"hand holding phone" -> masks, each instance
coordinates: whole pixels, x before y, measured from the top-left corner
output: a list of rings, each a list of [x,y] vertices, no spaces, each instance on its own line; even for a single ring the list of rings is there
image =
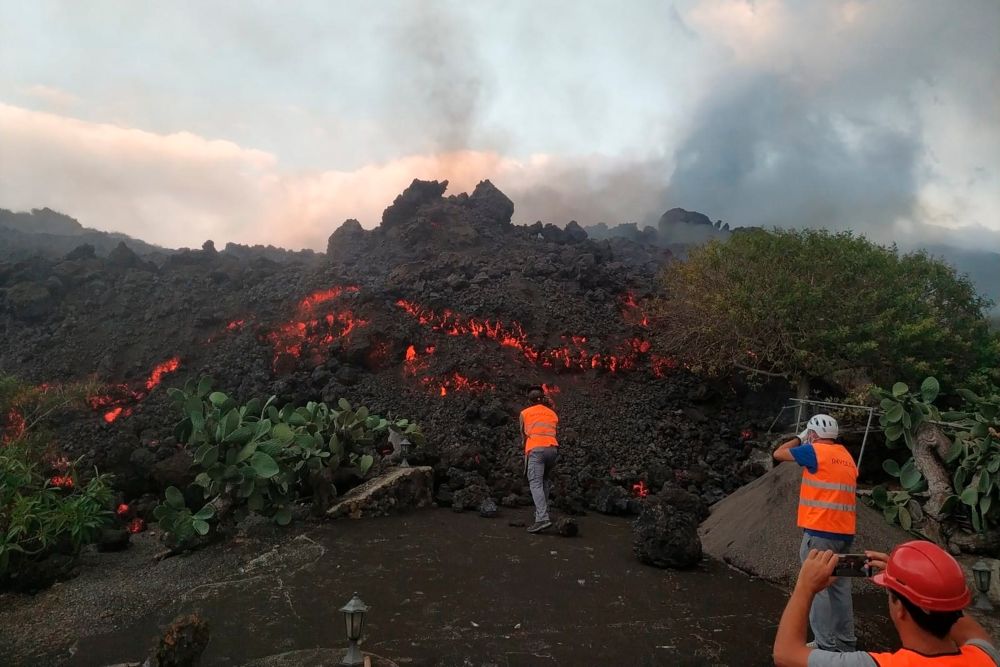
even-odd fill
[[[842,577],[868,577],[872,575],[872,569],[869,564],[868,556],[863,553],[858,554],[838,554],[838,562],[833,572],[833,576]]]

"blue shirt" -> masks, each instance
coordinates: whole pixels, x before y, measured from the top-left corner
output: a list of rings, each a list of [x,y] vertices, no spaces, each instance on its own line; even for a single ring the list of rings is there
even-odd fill
[[[812,444],[806,443],[799,446],[790,448],[790,453],[797,464],[806,469],[812,474],[816,474],[818,470],[818,461],[815,450]],[[828,532],[809,529],[803,529],[807,535],[828,539],[850,542],[852,542],[854,537],[853,535]]]

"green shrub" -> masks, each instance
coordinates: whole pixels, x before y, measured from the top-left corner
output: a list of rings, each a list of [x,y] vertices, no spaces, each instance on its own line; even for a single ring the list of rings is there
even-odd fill
[[[980,396],[967,389],[959,389],[957,393],[963,402],[962,410],[940,411],[934,404],[941,390],[935,377],[925,379],[918,392],[913,392],[903,383],[896,383],[890,391],[876,390],[883,413],[880,419],[888,445],[892,446],[902,442],[912,452],[918,428],[926,420],[950,424],[953,435],[950,439],[951,445],[944,462],[952,479],[953,494],[947,500],[941,511],[967,513],[974,528],[980,532],[987,527],[1000,525],[1000,395]],[[883,488],[873,489],[873,499],[890,521],[897,520],[906,527],[909,519],[901,493],[913,493],[925,490],[927,486],[912,457],[901,467],[893,460],[884,461],[883,467],[890,474],[899,478],[905,492],[888,492]],[[895,512],[894,506],[903,507]]]
[[[76,556],[84,546],[96,540],[102,528],[110,522],[112,494],[108,476],[96,474],[87,480],[81,475],[76,464],[58,456],[43,428],[45,420],[61,408],[69,406],[86,393],[79,388],[27,388],[9,376],[0,379],[0,413],[3,417],[5,429],[0,447],[0,587],[10,584],[38,563],[56,553]]]
[[[401,431],[416,444],[422,444],[423,436],[417,424],[404,419],[393,421],[370,413],[365,406],[355,408],[345,399],[340,399],[336,409],[319,402],[309,402],[304,406],[286,405],[280,409],[274,405],[275,397],[262,401],[256,398],[242,405],[223,392],[213,391],[211,378],[203,378],[196,383],[190,380],[183,389],[170,389],[169,393],[182,418],[174,428],[177,439],[193,448],[193,461],[198,473],[195,480],[207,503],[194,513],[187,507],[180,489],[168,489],[165,501],[156,508],[155,515],[172,540],[179,544],[209,532],[212,523],[233,509],[245,510],[270,517],[279,525],[287,525],[292,519],[292,503],[311,490],[310,481],[318,473],[331,472],[342,466],[351,466],[363,477],[374,463],[374,446],[387,436],[390,428]]]

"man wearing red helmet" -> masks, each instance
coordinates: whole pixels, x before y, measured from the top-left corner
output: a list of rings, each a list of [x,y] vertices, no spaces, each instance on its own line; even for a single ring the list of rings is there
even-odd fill
[[[894,653],[834,652],[810,648],[805,642],[809,608],[814,597],[834,580],[832,575],[840,556],[831,551],[811,551],[803,564],[794,590],[781,618],[774,644],[774,663],[780,667],[914,667],[922,665],[933,667],[995,667],[1000,664],[1000,655],[983,627],[961,612],[972,597],[958,562],[941,548],[931,542],[913,541],[897,546],[890,555],[866,550],[869,564],[880,572],[873,577],[873,582],[887,589],[889,614],[903,647]]]

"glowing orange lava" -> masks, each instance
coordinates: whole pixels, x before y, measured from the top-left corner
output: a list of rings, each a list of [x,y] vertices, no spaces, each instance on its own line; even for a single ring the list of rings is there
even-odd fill
[[[163,375],[174,372],[180,367],[180,361],[178,357],[173,357],[167,361],[157,365],[150,374],[145,384],[147,392],[151,390],[161,383]]]
[[[644,498],[649,495],[649,491],[644,481],[640,480],[640,481],[632,486],[632,490],[635,497]]]
[[[8,412],[5,418],[4,425],[2,443],[10,442],[22,436],[25,431],[27,426],[25,418],[18,409],[12,407]]]
[[[613,372],[636,369],[637,356],[648,353],[651,346],[648,341],[636,338],[612,354],[595,353],[587,349],[588,337],[575,335],[563,336],[563,346],[540,350],[529,343],[522,325],[515,321],[507,323],[461,316],[449,310],[438,312],[400,298],[395,304],[420,323],[434,331],[452,336],[465,336],[496,341],[502,346],[519,350],[527,361],[535,365],[554,370],[572,370],[603,369]]]
[[[369,323],[365,320],[358,318],[349,310],[328,313],[321,315],[317,312],[320,305],[330,302],[348,293],[358,292],[356,285],[326,289],[312,293],[300,301],[295,317],[266,335],[266,339],[271,343],[274,349],[274,366],[276,370],[282,358],[290,357],[298,360],[305,350],[316,350],[347,336],[355,329]]]
[[[102,418],[107,423],[112,423],[121,417],[132,415],[134,406],[146,398],[150,392],[162,382],[164,376],[178,370],[180,366],[180,360],[177,356],[154,366],[140,389],[134,389],[126,384],[106,385],[101,388],[99,393],[88,397],[87,402],[94,411],[103,411]]]

